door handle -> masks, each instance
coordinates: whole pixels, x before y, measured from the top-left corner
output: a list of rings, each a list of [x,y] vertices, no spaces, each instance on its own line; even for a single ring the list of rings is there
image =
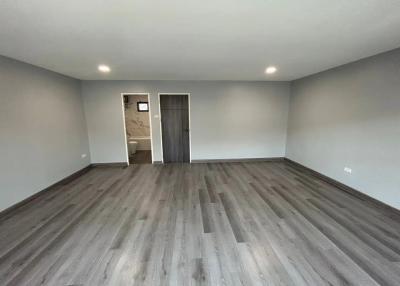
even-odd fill
[[[186,132],[189,132],[189,129],[187,128],[183,130]]]

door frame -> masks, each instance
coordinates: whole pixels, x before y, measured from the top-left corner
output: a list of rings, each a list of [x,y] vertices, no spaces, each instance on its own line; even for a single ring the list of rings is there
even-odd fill
[[[159,92],[158,95],[158,99],[159,117],[160,131],[161,151],[162,163],[164,163],[163,144],[162,130],[162,126],[161,119],[162,121],[161,108],[161,103],[160,99],[161,95],[187,95],[188,97],[188,111],[189,139],[189,163],[192,163],[192,152],[191,135],[192,131],[191,126],[191,93],[187,92],[174,92],[176,93],[170,92]]]
[[[122,92],[121,95],[122,110],[123,118],[124,136],[125,140],[125,149],[128,167],[129,165],[129,158],[127,140],[125,116],[125,112],[124,95],[146,95],[147,97],[149,109],[148,115],[149,117],[150,132],[151,150],[152,164],[154,164],[154,151],[153,142],[152,127],[151,102],[150,97],[150,93],[142,92]]]

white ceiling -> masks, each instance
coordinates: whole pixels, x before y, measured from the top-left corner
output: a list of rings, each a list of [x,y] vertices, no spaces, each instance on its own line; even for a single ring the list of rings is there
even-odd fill
[[[292,80],[385,51],[400,47],[400,0],[394,0],[99,0],[0,0],[0,54],[81,79],[196,80]],[[113,71],[107,75],[97,72],[97,64],[108,64]],[[265,66],[275,64],[279,70],[274,76],[264,75]]]

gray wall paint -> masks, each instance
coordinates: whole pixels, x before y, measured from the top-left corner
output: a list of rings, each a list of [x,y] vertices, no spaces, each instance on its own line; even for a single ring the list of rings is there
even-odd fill
[[[288,83],[256,82],[215,82],[199,81],[195,82],[157,81],[82,81],[82,87],[88,130],[92,163],[119,162],[126,162],[125,141],[121,100],[121,93],[150,92],[150,101],[154,160],[159,162],[162,158],[160,128],[160,120],[153,117],[159,113],[158,93],[182,93],[187,92],[191,94],[190,99],[191,141],[192,160],[242,158],[280,157],[285,155],[286,130],[290,88]]]
[[[400,150],[400,49],[376,56],[296,81],[292,85],[292,94],[291,98],[287,148],[287,157],[361,191],[388,204],[400,209],[400,178],[399,174]],[[345,166],[351,167],[354,172],[350,175],[343,171]]]
[[[0,211],[32,195],[89,164],[90,158],[81,159],[81,154],[85,153],[89,155],[87,133],[80,91],[80,81],[68,78],[52,72],[0,56]]]

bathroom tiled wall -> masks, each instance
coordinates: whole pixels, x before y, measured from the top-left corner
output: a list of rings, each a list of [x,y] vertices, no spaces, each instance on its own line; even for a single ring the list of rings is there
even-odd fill
[[[137,102],[142,101],[147,102],[148,100],[147,95],[129,95],[130,100],[128,106],[125,105],[125,117],[127,137],[144,136],[150,136],[149,112],[137,112]]]

